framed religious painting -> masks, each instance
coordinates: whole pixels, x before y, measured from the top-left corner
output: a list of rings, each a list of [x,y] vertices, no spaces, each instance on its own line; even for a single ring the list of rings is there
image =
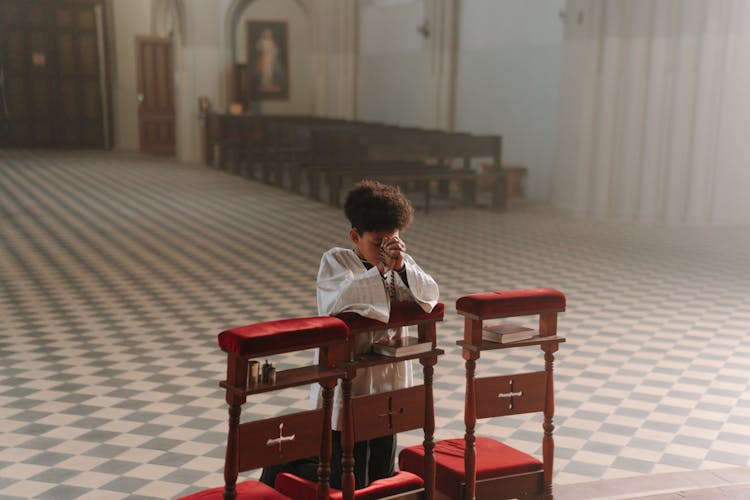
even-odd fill
[[[288,26],[286,21],[261,21],[254,20],[247,21],[248,65],[248,70],[250,77],[251,95],[253,100],[287,100],[289,96],[289,63]]]

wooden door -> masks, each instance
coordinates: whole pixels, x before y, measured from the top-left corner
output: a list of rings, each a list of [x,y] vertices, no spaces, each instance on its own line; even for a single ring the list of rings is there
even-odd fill
[[[173,55],[171,39],[154,37],[136,37],[137,65],[139,134],[140,142],[140,150],[144,153],[173,156],[175,152],[175,122],[174,99],[173,64],[172,59]]]
[[[46,0],[0,0],[0,68],[3,77],[0,110],[4,124],[0,144],[9,146],[34,147],[106,148],[110,143],[108,112],[110,107],[105,59],[106,49],[104,2],[97,0],[69,0],[65,2]]]

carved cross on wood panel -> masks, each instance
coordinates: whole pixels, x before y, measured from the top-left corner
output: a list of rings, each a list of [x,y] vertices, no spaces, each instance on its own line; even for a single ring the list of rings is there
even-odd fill
[[[390,395],[388,398],[388,411],[385,413],[379,413],[376,415],[380,418],[384,417],[388,417],[388,428],[391,429],[393,428],[393,414],[403,414],[405,410],[401,407],[395,410],[393,408],[393,399]]]
[[[499,393],[497,397],[500,398],[509,398],[509,404],[508,408],[513,410],[514,406],[514,402],[513,397],[523,397],[523,391],[514,391],[514,380],[510,378],[509,383],[509,392],[505,393]]]
[[[279,436],[276,438],[268,438],[266,445],[269,446],[273,446],[278,444],[280,455],[282,452],[282,446],[284,442],[290,441],[294,441],[296,435],[294,434],[289,435],[285,436],[283,434],[283,428],[284,424],[283,422],[279,424]]]

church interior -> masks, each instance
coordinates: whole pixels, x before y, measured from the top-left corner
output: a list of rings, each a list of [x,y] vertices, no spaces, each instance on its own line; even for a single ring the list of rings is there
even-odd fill
[[[422,381],[432,419],[397,434],[399,451],[424,444],[430,426],[435,441],[465,438],[469,402],[469,359],[476,353],[477,374],[547,373],[543,413],[518,411],[476,422],[476,436],[488,436],[542,460],[552,485],[537,497],[564,499],[737,499],[750,497],[750,213],[746,134],[750,95],[750,4],[744,0],[540,0],[0,0],[0,499],[159,499],[191,496],[225,485],[234,398],[242,399],[242,424],[309,410],[309,383],[254,391],[229,385],[231,358],[216,342],[218,333],[245,325],[316,316],[316,275],[322,254],[331,247],[352,247],[340,200],[349,186],[362,177],[400,185],[415,207],[414,222],[401,234],[409,253],[437,280],[444,312],[436,323],[418,323],[420,335],[436,330],[431,352],[414,355],[415,378]],[[566,297],[556,316],[555,348],[547,350],[541,319],[539,341],[496,349],[468,342],[472,314],[458,308],[459,299],[489,291],[556,289]],[[311,345],[297,351],[267,350],[280,379],[314,359]],[[243,470],[248,453],[239,455],[239,482],[259,479],[260,469]],[[423,492],[405,498],[431,498],[428,474]],[[525,327],[536,328],[535,316],[517,318]],[[288,433],[278,429],[278,449]],[[503,492],[478,498],[510,498]]]

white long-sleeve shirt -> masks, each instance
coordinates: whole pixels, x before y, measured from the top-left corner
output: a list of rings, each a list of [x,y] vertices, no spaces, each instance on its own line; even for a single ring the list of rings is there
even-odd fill
[[[437,284],[432,277],[420,268],[411,256],[404,254],[408,287],[396,272],[388,272],[385,281],[375,266],[368,270],[352,249],[334,248],[325,253],[322,257],[317,279],[318,315],[334,315],[343,312],[351,312],[386,323],[390,315],[390,302],[412,300],[419,304],[426,311],[431,311],[438,301],[439,293]],[[360,369],[352,382],[352,396],[358,396],[413,386],[412,364],[410,360]],[[374,342],[388,338],[396,338],[407,335],[407,326],[395,329],[385,329],[357,334],[354,340],[356,354],[368,353]],[[342,401],[340,380],[334,392],[332,425],[334,430],[340,430]],[[311,396],[314,407],[320,407],[322,403],[319,384],[313,384]],[[393,291],[394,297],[389,297],[389,290]],[[314,362],[318,361],[317,351]]]

